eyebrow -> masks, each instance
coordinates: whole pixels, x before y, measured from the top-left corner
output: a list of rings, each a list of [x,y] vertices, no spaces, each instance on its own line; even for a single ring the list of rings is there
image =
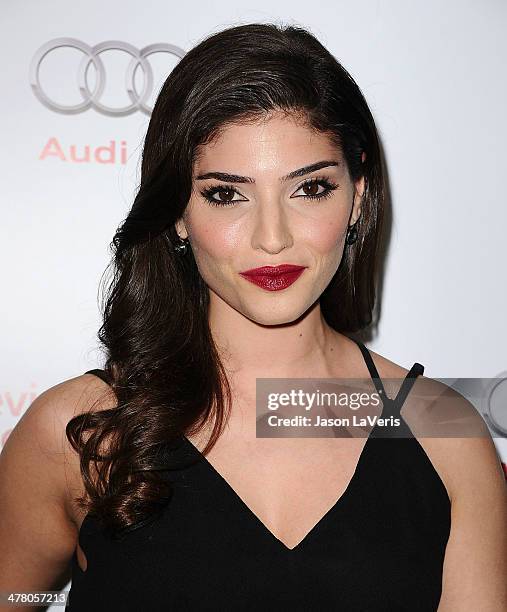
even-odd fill
[[[308,165],[293,171],[286,175],[280,178],[281,183],[295,178],[302,176],[326,167],[337,166],[341,166],[340,162],[333,160],[324,160]],[[227,173],[214,171],[196,176],[196,180],[201,180],[213,178],[219,180],[237,183],[255,183],[255,179],[250,177]]]

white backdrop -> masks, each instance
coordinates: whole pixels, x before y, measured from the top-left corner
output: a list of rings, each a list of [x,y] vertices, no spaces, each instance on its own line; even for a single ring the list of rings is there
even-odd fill
[[[425,375],[432,377],[494,377],[507,369],[507,290],[505,281],[507,213],[505,187],[507,124],[505,120],[507,39],[507,4],[501,0],[390,0],[298,2],[285,0],[274,2],[235,0],[175,3],[153,0],[149,3],[121,0],[76,2],[3,0],[1,5],[2,93],[0,99],[2,191],[0,256],[2,268],[1,288],[0,445],[35,396],[52,385],[101,365],[95,335],[100,323],[97,299],[99,279],[109,260],[108,243],[131,205],[139,177],[139,156],[149,117],[139,110],[127,116],[103,115],[92,108],[76,114],[59,113],[42,104],[30,87],[30,70],[38,49],[56,39],[69,36],[91,46],[114,39],[141,49],[154,43],[168,43],[187,51],[208,33],[243,22],[272,21],[300,24],[310,29],[346,67],[361,87],[376,119],[387,161],[392,203],[392,226],[385,267],[380,326],[369,347],[407,368],[416,360],[425,365]],[[47,96],[63,106],[82,102],[77,75],[83,52],[61,47],[46,56],[40,66],[40,83]],[[101,54],[105,69],[105,88],[100,101],[116,108],[130,103],[124,77],[131,57],[112,49]],[[150,107],[177,58],[164,52],[149,56],[155,81],[148,103]],[[110,153],[103,149],[95,160],[97,147],[110,147],[113,140],[117,159],[109,164]],[[504,462],[507,458],[507,439],[494,438]],[[94,68],[89,66],[89,88],[95,87]],[[140,69],[135,73],[138,91],[144,86]],[[90,161],[72,161],[84,157],[89,146]]]

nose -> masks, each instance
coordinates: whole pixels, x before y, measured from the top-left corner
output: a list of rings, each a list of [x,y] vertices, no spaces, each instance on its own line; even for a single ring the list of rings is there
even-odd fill
[[[280,252],[285,248],[292,246],[293,242],[293,236],[289,226],[289,221],[287,217],[287,213],[279,202],[260,202],[256,210],[256,214],[251,242],[254,249],[261,249],[268,253],[275,254]]]

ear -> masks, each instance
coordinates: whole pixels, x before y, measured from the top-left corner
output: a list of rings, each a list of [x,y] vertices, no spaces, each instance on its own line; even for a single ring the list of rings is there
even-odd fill
[[[353,208],[351,212],[350,223],[351,226],[354,225],[359,218],[361,214],[361,205],[365,187],[365,180],[363,175],[359,180],[355,182],[355,188],[354,197]]]
[[[175,228],[180,238],[184,239],[188,237],[188,232],[185,224],[183,220],[183,219],[180,218],[175,224]]]

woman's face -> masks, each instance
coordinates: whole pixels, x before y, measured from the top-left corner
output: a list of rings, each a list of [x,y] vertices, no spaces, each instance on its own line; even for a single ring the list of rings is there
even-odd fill
[[[355,223],[360,214],[359,204],[364,187],[363,178],[355,184],[350,179],[343,156],[329,138],[286,116],[272,114],[269,119],[253,124],[234,124],[227,127],[215,141],[201,148],[193,169],[193,185],[191,197],[182,219],[177,222],[176,228],[182,239],[188,236],[199,271],[210,290],[210,309],[231,308],[259,324],[272,325],[292,322],[303,314],[320,296],[333,277],[341,260],[348,226]],[[240,272],[264,266],[276,266],[280,264],[292,264],[306,267],[296,280],[281,290],[270,290],[248,281]],[[322,167],[312,169],[307,167],[321,163]]]

